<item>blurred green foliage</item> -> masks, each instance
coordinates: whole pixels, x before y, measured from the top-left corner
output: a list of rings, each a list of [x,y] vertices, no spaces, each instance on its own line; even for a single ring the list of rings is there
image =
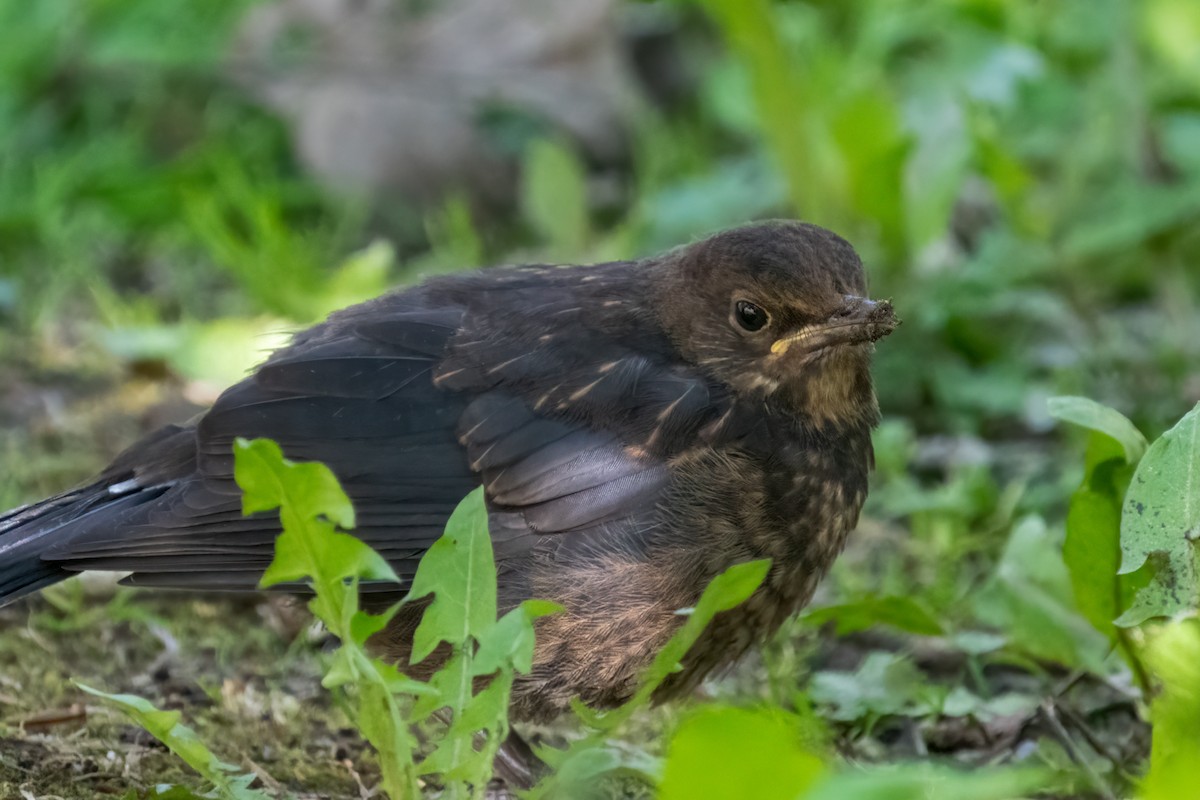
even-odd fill
[[[1189,0],[1027,2],[871,0],[850,3],[711,0],[649,4],[691,36],[703,11],[729,47],[697,58],[695,99],[669,111],[646,110],[634,123],[631,179],[617,207],[597,214],[583,165],[566,144],[535,140],[527,149],[519,219],[470,219],[461,204],[426,211],[423,224],[379,228],[356,202],[321,191],[296,168],[283,126],[243,95],[221,70],[230,31],[251,0],[202,3],[125,0],[90,3],[3,1],[0,17],[0,312],[27,329],[73,311],[108,327],[138,327],[264,312],[305,323],[326,312],[331,268],[378,233],[397,237],[401,261],[387,276],[392,282],[454,267],[528,258],[581,260],[645,254],[757,216],[795,215],[832,227],[857,244],[870,268],[877,293],[894,297],[907,325],[880,353],[879,378],[885,409],[914,421],[918,429],[987,434],[1048,427],[1040,398],[1065,391],[1107,398],[1156,431],[1181,410],[1172,399],[1196,390],[1191,366],[1200,355],[1195,252],[1200,201],[1200,88],[1192,43],[1196,16]],[[383,286],[375,280],[336,298],[354,300]]]

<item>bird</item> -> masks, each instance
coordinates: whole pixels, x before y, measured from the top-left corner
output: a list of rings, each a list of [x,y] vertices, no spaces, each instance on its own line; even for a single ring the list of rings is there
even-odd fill
[[[890,302],[868,299],[863,263],[847,240],[813,223],[777,220],[736,227],[648,258],[591,265],[522,265],[440,276],[339,311],[293,338],[192,422],[162,428],[129,447],[95,478],[60,495],[0,515],[0,603],[6,603],[85,570],[118,570],[132,586],[253,591],[272,558],[279,517],[265,513],[244,516],[233,475],[235,439],[269,437],[294,461],[321,461],[332,469],[356,507],[357,535],[387,558],[400,578],[407,581],[461,499],[482,485],[496,565],[500,614],[529,598],[551,599],[564,610],[537,620],[533,669],[514,682],[510,715],[517,721],[550,721],[578,699],[596,708],[615,707],[633,695],[642,671],[679,626],[710,580],[733,564],[770,558],[765,581],[745,603],[718,616],[654,697],[659,701],[691,691],[712,670],[736,659],[805,605],[856,526],[873,464],[871,433],[880,416],[870,368],[874,345],[900,323]],[[412,603],[371,642],[380,653],[408,669],[420,608]]]

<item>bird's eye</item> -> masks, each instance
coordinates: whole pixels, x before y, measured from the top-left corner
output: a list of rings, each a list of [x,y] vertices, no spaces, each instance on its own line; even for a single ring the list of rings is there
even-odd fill
[[[734,316],[739,326],[747,331],[754,332],[760,330],[768,324],[770,319],[769,314],[761,307],[749,301],[739,300],[735,303]]]

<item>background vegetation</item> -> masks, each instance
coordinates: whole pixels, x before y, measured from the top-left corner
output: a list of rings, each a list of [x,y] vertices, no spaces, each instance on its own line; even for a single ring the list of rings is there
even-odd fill
[[[708,0],[629,4],[671,32],[689,89],[669,104],[642,104],[632,122],[626,163],[596,166],[555,132],[528,125],[513,147],[523,168],[512,205],[497,213],[454,193],[436,204],[378,206],[320,187],[296,165],[285,126],[230,82],[222,65],[234,25],[253,0],[0,0],[0,506],[38,498],[86,476],[146,427],[190,416],[289,331],[339,306],[436,272],[514,260],[594,261],[643,255],[749,219],[793,215],[832,227],[855,243],[871,271],[873,294],[892,297],[906,324],[878,348],[877,382],[885,420],[875,440],[878,465],[864,523],[809,612],[753,660],[708,687],[716,699],[828,720],[819,749],[855,762],[919,760],[1044,766],[1056,775],[1055,797],[1129,796],[1149,751],[1146,675],[1172,656],[1128,657],[1147,646],[1139,630],[1121,639],[1109,623],[1128,603],[1107,608],[1088,596],[1067,532],[1081,483],[1105,460],[1080,430],[1055,423],[1048,397],[1087,395],[1119,409],[1152,441],[1200,399],[1200,7],[1189,0],[862,0],[855,2]],[[299,608],[247,599],[145,595],[73,582],[0,614],[0,794],[85,796],[194,781],[165,753],[115,718],[91,714],[69,677],[111,690],[136,691],[184,714],[231,762],[262,775],[266,790],[351,798],[379,774],[340,710],[316,694],[322,645]],[[656,754],[681,713],[668,708],[621,732],[621,749]],[[1129,475],[1092,488],[1119,505]]]

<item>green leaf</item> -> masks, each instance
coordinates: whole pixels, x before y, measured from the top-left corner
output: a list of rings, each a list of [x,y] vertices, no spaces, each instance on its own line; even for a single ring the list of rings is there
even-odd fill
[[[854,673],[828,671],[815,673],[809,694],[814,702],[828,707],[827,715],[836,720],[848,721],[900,714],[912,716],[928,714],[935,708],[926,689],[926,681],[917,668],[908,658],[890,653],[872,652],[864,661],[861,667]]]
[[[378,753],[384,791],[394,796],[415,796],[419,790],[412,756],[416,743],[397,697],[438,697],[438,688],[403,677],[394,666],[369,657],[364,648],[365,641],[384,627],[397,608],[377,616],[358,611],[359,579],[399,580],[385,559],[357,538],[337,531],[334,525],[353,526],[354,510],[332,472],[322,464],[289,462],[276,443],[261,439],[250,442],[238,438],[234,447],[235,476],[244,493],[243,506],[246,513],[264,512],[279,508],[282,531],[275,541],[275,558],[261,580],[263,586],[309,579],[315,595],[308,605],[342,642],[322,682],[327,688],[344,687],[357,695],[357,704],[347,706],[352,720]]]
[[[1164,626],[1151,637],[1145,652],[1147,663],[1163,688],[1151,704],[1150,717],[1153,727],[1149,770],[1138,795],[1141,800],[1174,800],[1195,795],[1196,759],[1200,749],[1200,621],[1189,619]]]
[[[321,463],[295,463],[285,459],[279,445],[268,439],[245,440],[240,438],[235,441],[235,479],[243,492],[243,512],[249,514],[281,509],[281,520],[284,530],[276,541],[275,558],[260,580],[260,585],[264,587],[311,578],[318,584],[361,578],[399,582],[398,578],[386,560],[359,539],[334,530],[334,525],[352,529],[355,522],[354,508],[330,469]]]
[[[633,700],[621,709],[629,714],[637,704],[648,699],[653,690],[678,669],[679,662],[699,637],[715,615],[740,605],[760,586],[770,568],[770,559],[764,559],[733,565],[715,577],[706,588],[697,604],[680,630],[676,632],[655,658],[642,678],[642,683]]]
[[[1012,642],[1033,656],[1065,664],[1099,670],[1109,645],[1074,608],[1070,577],[1062,558],[1060,546],[1039,517],[1026,517],[1015,526],[991,580],[975,595],[974,604],[980,619],[1005,631]]]
[[[197,736],[194,730],[181,723],[181,712],[159,710],[146,699],[134,695],[106,693],[75,681],[81,690],[103,700],[124,713],[162,743],[172,752],[213,785],[218,795],[225,800],[267,800],[268,794],[247,788],[255,779],[255,774],[236,775],[237,768],[219,759]]]
[[[496,623],[495,572],[483,492],[480,486],[459,503],[448,522],[444,534],[430,548],[420,562],[410,590],[410,597],[415,599],[434,594],[433,600],[427,609],[414,636],[411,663],[418,663],[427,658],[442,641],[461,646]]]
[[[1126,462],[1136,466],[1148,447],[1146,440],[1139,430],[1124,416],[1115,410],[1084,397],[1068,396],[1051,397],[1047,403],[1050,415],[1057,419],[1075,424],[1108,437],[1118,444],[1123,449]]]
[[[1000,717],[1033,713],[1038,705],[1040,699],[1032,695],[1015,693],[1007,693],[984,699],[962,686],[956,686],[942,700],[941,707],[936,710],[939,715],[949,717],[959,717],[968,716],[984,721]]]
[[[1072,495],[1067,520],[1063,557],[1070,573],[1075,601],[1080,610],[1096,629],[1111,637],[1116,635],[1112,623],[1128,604],[1121,587],[1119,574],[1121,503],[1133,471],[1117,445],[1105,435],[1092,434],[1090,441],[1084,483]]]
[[[793,800],[814,786],[826,773],[821,760],[803,748],[804,737],[800,733],[801,720],[776,709],[746,709],[716,706],[704,708],[692,713],[682,721],[668,745],[659,797],[663,800],[730,800],[740,797],[749,800]]]
[[[1126,495],[1121,518],[1121,573],[1126,574],[1139,569],[1150,560],[1156,561],[1159,568],[1147,585],[1136,594],[1133,604],[1117,621],[1117,625],[1130,626],[1156,616],[1165,616],[1196,609],[1200,603],[1200,574],[1197,569],[1197,553],[1193,543],[1200,534],[1200,407],[1199,403],[1173,427],[1153,443],[1139,464]]]
[[[543,747],[536,750],[537,755],[553,767],[553,772],[548,781],[543,781],[527,796],[531,799],[547,797],[554,798],[587,798],[595,796],[598,783],[602,777],[620,770],[624,772],[637,771],[649,777],[657,772],[658,766],[648,757],[632,758],[628,747],[618,747],[615,743],[599,741],[583,749],[573,749],[564,756],[563,752],[553,748]]]
[[[354,508],[330,469],[321,463],[296,463],[285,459],[279,445],[268,439],[245,440],[239,437],[235,442],[235,479],[243,492],[243,510],[245,514],[274,510],[290,499],[298,518],[307,520],[324,517],[345,530],[355,527]]]
[[[1017,800],[1033,793],[1052,789],[1054,785],[1045,771],[1030,769],[983,769],[967,772],[931,765],[879,767],[861,771],[848,771],[830,778],[811,791],[801,796],[801,800],[934,800]]]
[[[489,675],[501,669],[527,674],[531,671],[534,648],[534,620],[540,617],[560,612],[564,609],[558,604],[541,600],[527,600],[501,618],[479,638],[479,648],[475,655],[473,670],[475,676]]]
[[[885,624],[913,633],[930,636],[942,635],[945,631],[935,617],[916,599],[903,596],[889,596],[881,597],[870,595],[850,603],[813,609],[804,615],[804,621],[815,626],[820,626],[832,621],[836,623],[835,632],[840,636],[867,629],[878,624]]]

